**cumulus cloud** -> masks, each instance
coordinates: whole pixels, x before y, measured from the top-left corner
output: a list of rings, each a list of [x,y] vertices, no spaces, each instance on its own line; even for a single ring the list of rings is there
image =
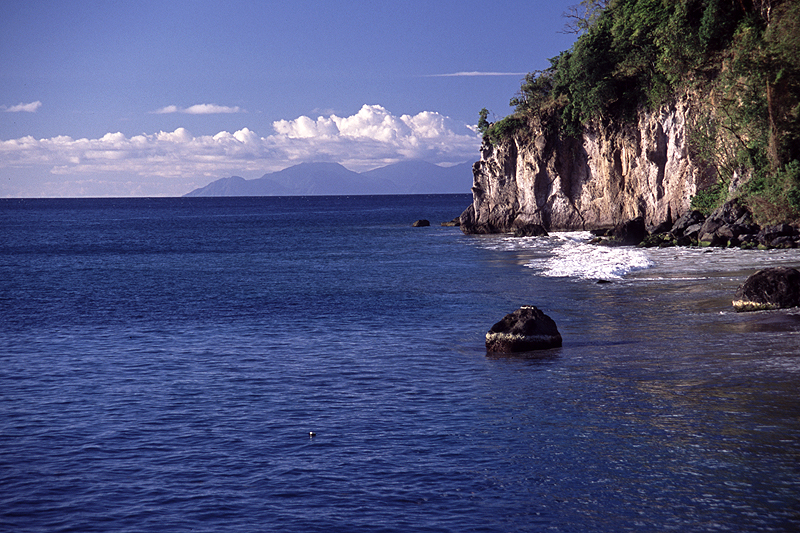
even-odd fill
[[[9,106],[0,106],[5,112],[36,112],[42,105],[42,101],[37,101],[29,103],[21,103],[17,105],[8,107]]]
[[[0,168],[20,170],[29,167],[47,168],[50,174],[92,177],[108,173],[118,173],[145,178],[184,179],[218,178],[234,174],[256,176],[302,162],[319,161],[338,162],[353,170],[360,171],[407,159],[421,159],[434,163],[454,163],[476,158],[480,137],[469,129],[438,113],[426,111],[413,115],[395,115],[379,105],[364,105],[355,115],[343,117],[333,114],[312,119],[306,116],[273,122],[273,134],[262,136],[247,128],[231,132],[221,131],[214,135],[194,135],[186,129],[128,136],[120,132],[109,133],[95,139],[60,136],[38,140],[30,136],[0,142]]]
[[[239,106],[222,106],[214,104],[196,104],[186,108],[180,108],[174,105],[170,105],[159,109],[152,113],[159,114],[183,113],[186,114],[226,114],[243,112]]]

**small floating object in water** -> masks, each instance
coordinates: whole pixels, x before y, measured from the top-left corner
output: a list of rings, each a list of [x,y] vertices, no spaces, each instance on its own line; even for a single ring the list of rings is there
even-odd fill
[[[316,433],[312,431],[310,431],[309,434],[309,438],[314,438],[316,435]]]

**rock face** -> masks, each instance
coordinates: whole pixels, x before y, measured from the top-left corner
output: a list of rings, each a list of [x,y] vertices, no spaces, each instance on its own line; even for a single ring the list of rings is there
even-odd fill
[[[514,232],[514,237],[532,237],[547,236],[549,235],[546,229],[542,226],[538,224],[530,224],[525,226],[517,228]]]
[[[784,267],[777,267],[761,270],[750,276],[736,292],[732,303],[737,312],[787,308],[800,306],[800,273],[797,269]]]
[[[614,228],[613,233],[613,237],[616,242],[621,245],[636,245],[642,242],[648,234],[643,217],[640,216],[632,220],[623,223]]]
[[[524,306],[507,315],[492,327],[486,335],[486,348],[488,352],[503,353],[512,353],[553,348],[562,346],[562,338],[554,321],[535,306]]]
[[[466,233],[487,233],[510,232],[530,224],[539,224],[549,230],[582,230],[616,226],[625,221],[642,217],[648,226],[655,226],[688,211],[691,198],[707,179],[698,165],[692,161],[687,144],[687,119],[692,111],[688,102],[680,102],[655,112],[640,112],[634,124],[588,124],[579,138],[565,137],[539,119],[532,119],[527,129],[507,141],[495,145],[485,142],[481,148],[481,159],[473,165],[473,203],[461,216],[461,228]]]

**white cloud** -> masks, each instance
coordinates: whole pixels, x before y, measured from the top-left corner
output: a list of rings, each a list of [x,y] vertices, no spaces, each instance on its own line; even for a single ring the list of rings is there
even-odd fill
[[[235,174],[253,177],[302,162],[317,161],[338,162],[353,170],[360,171],[407,159],[421,159],[434,163],[454,163],[478,158],[479,136],[465,125],[460,125],[440,113],[426,111],[413,115],[396,116],[379,105],[365,105],[355,114],[344,118],[333,114],[313,119],[305,116],[273,122],[274,133],[264,137],[245,127],[235,132],[221,131],[214,135],[195,136],[185,128],[128,137],[120,132],[108,133],[97,139],[77,139],[67,136],[38,139],[29,136],[0,142],[0,167],[18,172],[27,168],[46,168],[50,175],[79,177],[88,184],[92,179],[114,173],[143,180],[198,180],[197,187],[215,179]]]
[[[170,105],[165,107],[164,107],[153,112],[153,113],[158,114],[167,114],[180,112],[176,105]]]
[[[221,106],[214,104],[197,104],[185,109],[183,112],[189,114],[207,114],[230,113],[237,113],[242,112],[238,106],[231,107],[227,106]]]
[[[5,112],[36,112],[42,105],[42,101],[37,101],[29,103],[21,103],[17,105],[8,107],[6,106],[0,106]]]
[[[226,114],[243,112],[240,107],[236,106],[232,107],[228,106],[222,106],[214,104],[196,104],[186,108],[179,108],[174,105],[170,105],[157,110],[152,113],[157,114],[169,114],[173,113],[196,114]]]

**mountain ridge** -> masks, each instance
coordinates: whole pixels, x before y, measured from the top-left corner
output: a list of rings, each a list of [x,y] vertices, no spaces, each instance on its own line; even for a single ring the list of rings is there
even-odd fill
[[[359,173],[348,169],[339,163],[311,162],[302,163],[250,180],[237,176],[222,178],[187,193],[183,197],[224,196],[300,196],[333,195],[406,194],[435,194],[468,193],[472,184],[472,162],[465,162],[449,167],[443,167],[420,160],[409,160]]]

